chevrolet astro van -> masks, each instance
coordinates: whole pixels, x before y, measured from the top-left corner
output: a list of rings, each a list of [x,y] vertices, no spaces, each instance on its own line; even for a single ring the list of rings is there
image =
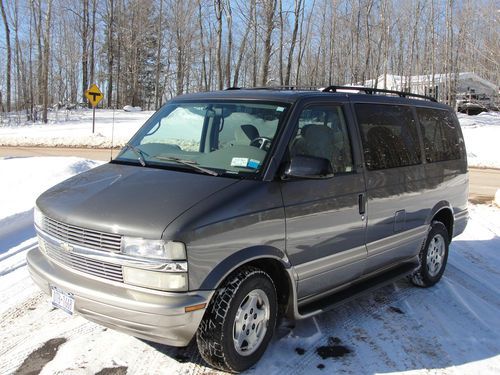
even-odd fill
[[[241,372],[256,363],[266,349],[280,316],[299,319],[320,313],[372,288],[405,276],[418,287],[430,287],[440,280],[446,267],[450,239],[463,232],[467,222],[468,173],[464,140],[454,110],[430,98],[402,92],[354,87],[331,86],[318,91],[293,88],[236,89],[180,96],[166,103],[137,132],[113,161],[64,181],[43,193],[37,200],[34,217],[40,246],[26,255],[31,276],[57,307],[136,337],[173,346],[185,346],[195,339],[201,355],[212,367],[232,372]]]

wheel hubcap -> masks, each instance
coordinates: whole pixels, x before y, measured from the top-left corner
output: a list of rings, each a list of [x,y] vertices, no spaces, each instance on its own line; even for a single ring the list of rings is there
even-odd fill
[[[426,261],[428,273],[432,277],[436,276],[440,271],[442,267],[445,254],[445,240],[440,234],[436,234],[432,239],[429,244],[427,251],[427,256]]]
[[[270,316],[269,300],[265,292],[260,289],[255,289],[248,294],[241,303],[237,311],[233,327],[233,340],[236,351],[241,355],[246,356],[250,355],[255,352],[262,342],[265,336]]]

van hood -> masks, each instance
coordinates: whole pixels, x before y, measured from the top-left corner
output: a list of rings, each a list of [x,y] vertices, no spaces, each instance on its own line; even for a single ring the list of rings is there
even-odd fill
[[[218,177],[186,172],[109,163],[75,176],[47,190],[37,200],[37,205],[44,215],[59,221],[72,225],[104,232],[154,239],[159,239],[167,226],[181,214],[202,200],[206,199],[217,192],[239,181],[231,178]]]

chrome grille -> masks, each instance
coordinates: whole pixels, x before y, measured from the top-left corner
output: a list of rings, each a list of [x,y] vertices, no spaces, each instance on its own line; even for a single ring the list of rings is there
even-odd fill
[[[39,243],[42,250],[48,257],[71,268],[91,275],[119,282],[123,282],[122,268],[121,266],[84,257],[67,251],[61,248],[60,246],[50,243],[39,237]]]
[[[72,244],[81,245],[93,249],[110,251],[115,252],[120,252],[121,240],[121,235],[101,232],[82,228],[63,223],[45,216],[43,218],[43,230],[49,234],[56,238]]]

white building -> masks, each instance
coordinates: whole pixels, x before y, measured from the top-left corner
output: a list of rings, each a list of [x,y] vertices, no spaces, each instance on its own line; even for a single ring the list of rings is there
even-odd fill
[[[432,75],[421,75],[408,77],[395,75],[381,75],[376,79],[369,80],[364,83],[364,87],[373,87],[391,90],[402,91],[408,91],[417,94],[431,96],[436,98],[441,101],[448,101],[446,97],[448,85],[453,84],[456,78],[456,87],[454,95],[458,103],[464,100],[469,99],[484,101],[489,101],[493,103],[498,101],[499,89],[498,85],[482,78],[476,74],[471,72],[463,72],[456,74],[435,74],[433,79]]]

